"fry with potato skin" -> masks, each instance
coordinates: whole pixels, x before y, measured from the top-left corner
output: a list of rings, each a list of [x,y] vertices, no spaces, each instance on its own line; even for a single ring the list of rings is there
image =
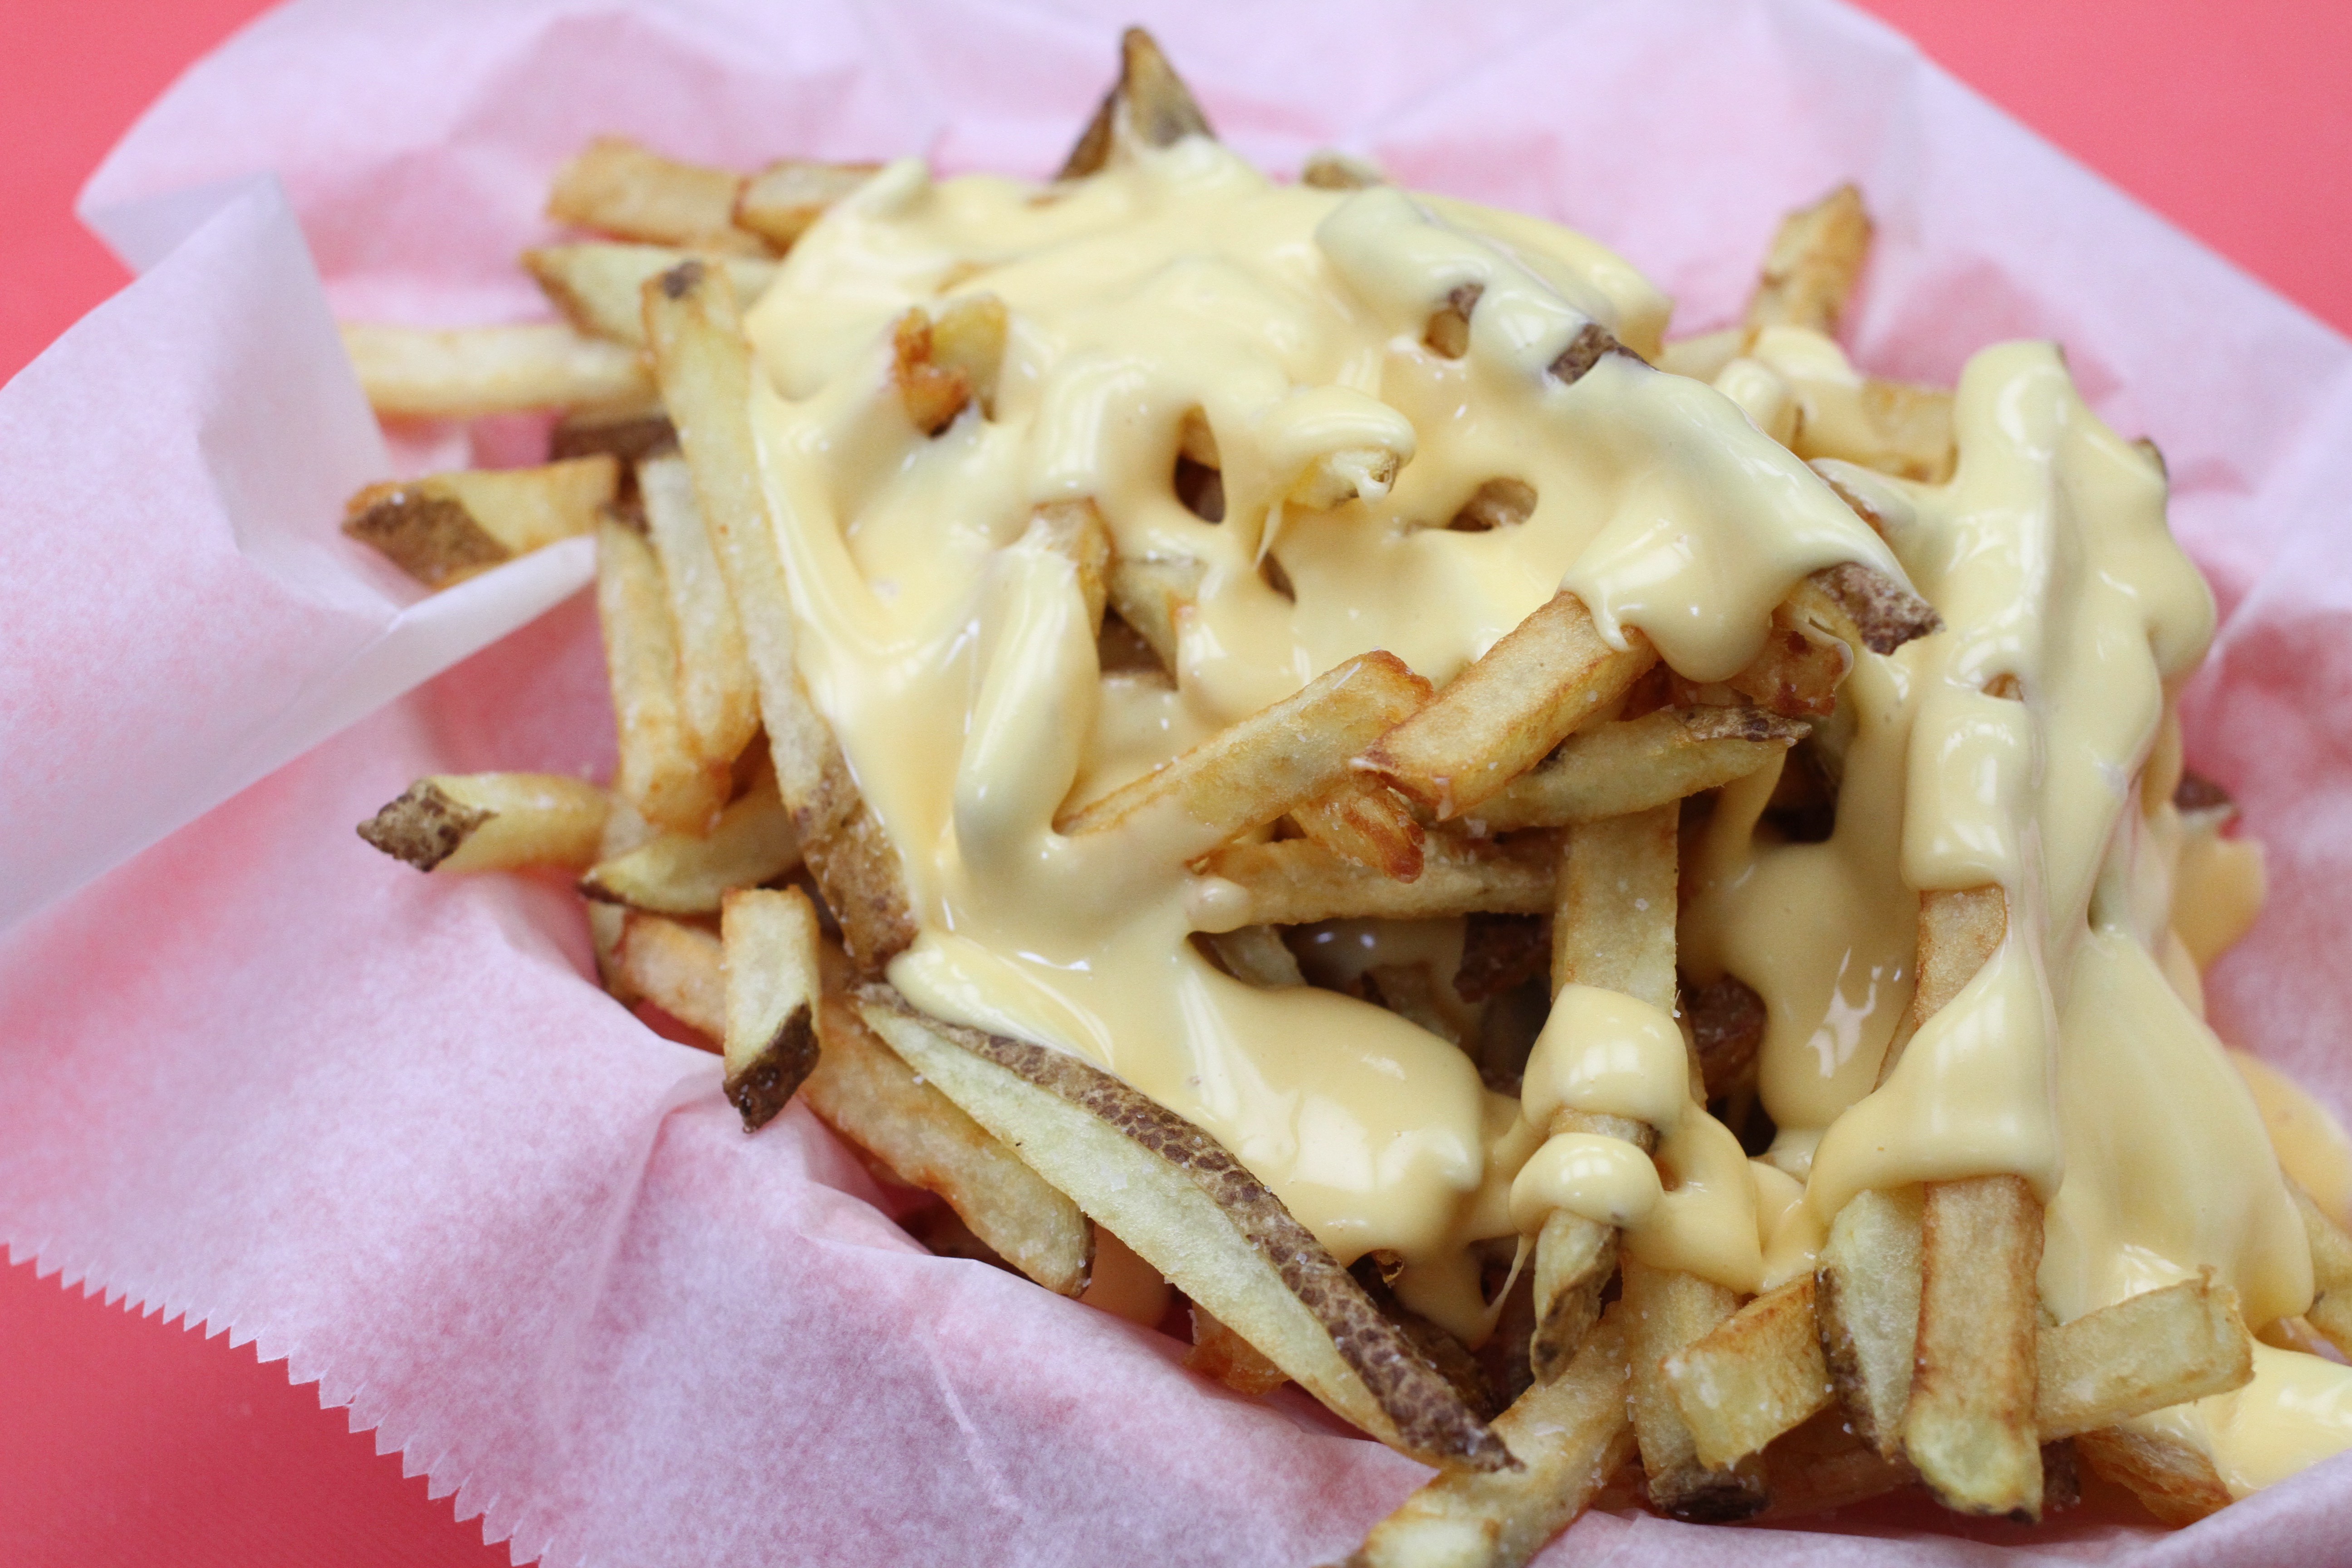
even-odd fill
[[[2303,1315],[2311,1327],[2341,1352],[2352,1354],[2352,1240],[2297,1184],[2289,1182],[2289,1190],[2304,1224],[2311,1253],[2315,1296]]]
[[[1722,1469],[1702,1460],[1693,1434],[1676,1405],[1665,1363],[1733,1318],[1737,1298],[1727,1289],[1683,1271],[1653,1268],[1629,1253],[1622,1258],[1622,1286],[1630,1354],[1633,1416],[1651,1503],[1672,1517],[1696,1522],[1727,1522],[1752,1517],[1769,1504],[1763,1466],[1748,1459]]]
[[[724,895],[732,889],[761,886],[786,875],[799,861],[799,846],[789,815],[783,810],[771,777],[762,776],[746,794],[726,806],[707,836],[667,833],[591,868],[579,885],[583,896],[593,902],[624,905],[656,913],[690,916],[719,913]]]
[[[1286,1373],[1246,1341],[1214,1318],[1195,1302],[1189,1308],[1193,1331],[1193,1345],[1183,1359],[1185,1366],[1245,1395],[1257,1396],[1273,1392],[1289,1381]]]
[[[1581,601],[1564,590],[1528,616],[1422,709],[1378,741],[1365,754],[1362,764],[1443,820],[1469,813],[1534,765],[1656,661],[1646,636],[1629,628],[1622,651],[1605,641]]]
[[[2097,1430],[2159,1409],[2243,1387],[2253,1376],[2251,1340],[2239,1315],[2234,1292],[2214,1285],[2209,1268],[2197,1279],[2138,1294],[2039,1333],[2035,1425],[2043,1444]]]
[[[1513,1465],[1502,1444],[1399,1329],[1377,1310],[1358,1284],[1264,1185],[1202,1131],[1068,1053],[924,1017],[887,987],[868,985],[858,994],[861,1016],[904,1060],[980,1123],[1020,1151],[1024,1159],[1192,1299],[1246,1338],[1334,1412],[1423,1462],[1491,1470]]]
[[[1160,845],[1177,859],[1190,861],[1241,833],[1272,821],[1341,781],[1354,752],[1427,700],[1429,687],[1391,654],[1376,650],[1342,662],[1296,693],[1221,731],[1155,771],[1062,817],[1057,829],[1071,837],[1113,831],[1129,823],[1166,824],[1169,831]]]
[[[371,846],[421,870],[452,872],[576,868],[596,856],[613,801],[607,791],[568,775],[493,773],[462,775],[434,775],[419,780],[356,830]]]
[[[729,766],[704,759],[687,733],[678,701],[677,641],[660,565],[646,542],[628,529],[608,521],[599,526],[596,599],[617,729],[619,759],[614,787],[650,822],[673,831],[701,835],[723,805],[732,782]]]
[[[741,1116],[746,1132],[756,1131],[780,1112],[816,1065],[819,1054],[814,1011],[821,998],[818,917],[807,895],[795,887],[781,889],[740,889],[726,894],[721,915],[722,958],[725,969],[724,1092]]]
[[[1889,1461],[1899,1456],[1902,1416],[1909,1399],[1919,1319],[1921,1194],[1916,1186],[1858,1194],[1840,1210],[1817,1261],[1815,1308],[1825,1365],[1856,1436]]]
[[[646,345],[640,293],[646,281],[694,257],[693,253],[675,247],[617,242],[588,242],[538,247],[522,252],[521,262],[551,302],[578,331],[641,350]],[[774,279],[775,264],[755,258],[711,256],[709,259],[725,274],[741,306],[748,308]]]
[[[592,531],[616,492],[620,470],[610,457],[590,457],[519,469],[450,472],[415,480],[369,485],[347,502],[343,532],[376,548],[426,586],[436,589],[560,540]]]
[[[1666,1359],[1663,1371],[1667,1388],[1704,1466],[1724,1468],[1752,1454],[1834,1403],[1834,1394],[1822,1352],[1814,1310],[1815,1280],[1805,1275],[1752,1300],[1717,1327]]]
[[[1469,814],[1490,831],[1592,822],[1632,815],[1747,777],[1809,733],[1809,725],[1760,708],[1699,706],[1661,709],[1641,717],[1599,724],[1569,736],[1548,758]]]
[[[767,247],[759,237],[734,227],[732,213],[744,179],[733,172],[671,160],[624,137],[599,137],[556,173],[546,208],[549,217],[629,240],[754,256],[765,254]]]
[[[1121,37],[1121,73],[1068,155],[1056,178],[1067,180],[1096,173],[1134,146],[1166,147],[1193,133],[1213,138],[1214,133],[1186,85],[1179,79],[1150,33],[1131,26]]]
[[[340,329],[343,345],[369,403],[378,416],[388,418],[471,418],[498,414],[641,404],[651,398],[654,387],[640,356],[627,346],[583,335],[568,325],[515,325],[440,330],[348,323]]]
[[[1038,1176],[1013,1151],[971,1120],[937,1088],[921,1078],[866,1026],[849,997],[824,996],[816,1012],[820,1051],[799,1098],[839,1135],[866,1151],[900,1179],[940,1195],[989,1248],[1038,1284],[1060,1295],[1076,1297],[1090,1283],[1093,1229],[1074,1203]]]
[[[1778,228],[1745,313],[1748,328],[1780,325],[1800,326],[1834,336],[1841,314],[1869,251],[1874,230],[1857,187],[1847,182],[1811,206],[1789,213]]]
[[[1195,930],[1218,932],[1253,924],[1289,925],[1347,918],[1427,919],[1480,912],[1533,914],[1547,912],[1552,902],[1557,851],[1539,837],[1502,842],[1465,839],[1441,833],[1429,837],[1422,875],[1408,883],[1349,860],[1307,839],[1231,846],[1205,856],[1192,894],[1192,923]]]

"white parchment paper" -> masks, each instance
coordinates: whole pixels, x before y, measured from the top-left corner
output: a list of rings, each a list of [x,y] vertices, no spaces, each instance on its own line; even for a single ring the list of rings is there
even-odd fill
[[[2352,735],[2352,348],[2002,118],[1875,24],[1822,0],[1243,7],[759,0],[307,0],[264,17],[176,84],[91,181],[84,211],[143,274],[0,395],[0,1240],[47,1271],[259,1342],[525,1557],[570,1565],[870,1562],[1306,1563],[1336,1560],[1424,1474],[1288,1396],[1245,1402],[1183,1373],[1173,1343],[906,1240],[860,1166],[800,1109],[746,1139],[705,1055],[656,1039],[593,987],[577,908],[552,883],[423,879],[366,849],[351,826],[426,770],[610,767],[610,738],[582,544],[547,552],[428,599],[335,532],[345,494],[430,450],[463,461],[463,435],[386,447],[339,356],[331,315],[452,324],[544,315],[514,268],[553,167],[592,134],[618,131],[698,160],[930,153],[944,167],[1049,172],[1108,79],[1118,23],[1151,24],[1229,142],[1282,172],[1325,142],[1372,154],[1405,182],[1558,217],[1613,244],[1677,295],[1684,331],[1731,320],[1778,215],[1846,176],[1864,183],[1882,233],[1850,338],[1872,370],[1948,380],[1974,348],[2005,336],[2054,336],[2105,416],[2162,445],[2175,477],[2175,525],[2216,580],[2227,620],[2190,708],[2190,760],[2233,788],[2273,855],[2273,910],[2210,980],[2216,1026],[2350,1106]],[[1546,1561],[1642,1563],[2328,1561],[2352,1478],[2339,1460],[2172,1536],[2094,1510],[2032,1531],[1880,1508],[1799,1530],[1704,1530],[1642,1517],[1589,1516]]]

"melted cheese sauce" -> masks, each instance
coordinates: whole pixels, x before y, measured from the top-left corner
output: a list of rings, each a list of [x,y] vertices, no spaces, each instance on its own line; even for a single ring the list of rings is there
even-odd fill
[[[1277,185],[1198,138],[1058,187],[888,167],[798,243],[747,323],[763,369],[753,414],[799,625],[803,675],[900,856],[921,936],[890,968],[892,983],[931,1013],[1073,1050],[1215,1135],[1343,1261],[1380,1249],[1404,1258],[1400,1294],[1465,1335],[1483,1331],[1471,1242],[1526,1233],[1558,1205],[1624,1226],[1635,1255],[1750,1291],[1803,1272],[1839,1203],[1863,1188],[2001,1171],[2028,1175],[2051,1202],[2043,1293],[2067,1318],[2200,1266],[2213,1266],[2260,1323],[2308,1305],[2309,1271],[2257,1104],[2184,996],[2230,917],[2172,933],[2175,879],[2223,879],[2231,851],[2185,845],[2166,778],[2137,785],[2212,628],[2210,596],[2165,529],[2160,472],[2088,414],[2050,348],[2012,344],[1978,356],[1958,395],[1958,471],[1937,488],[1848,473],[1885,526],[1883,538],[1770,433],[1832,426],[1854,374],[1825,339],[1780,331],[1707,384],[1609,354],[1570,384],[1547,369],[1592,323],[1654,359],[1668,301],[1615,256],[1551,225],[1383,187],[1345,194]],[[1917,584],[1951,629],[1856,668],[1833,723],[1843,791],[1826,843],[1781,844],[1762,819],[1780,766],[1726,789],[1689,856],[1682,966],[1698,980],[1735,973],[1767,1002],[1760,1090],[1781,1139],[1759,1163],[1693,1098],[1679,1024],[1629,997],[1571,988],[1528,1072],[1528,1106],[1486,1089],[1464,1051],[1389,1012],[1321,986],[1260,991],[1226,977],[1192,943],[1185,825],[1152,817],[1076,839],[1053,831],[1057,811],[1129,780],[1358,653],[1385,647],[1441,686],[1564,585],[1614,640],[1638,627],[1684,677],[1721,680],[1754,657],[1775,604],[1808,572],[1846,561]],[[1091,500],[1124,555],[1190,556],[1202,585],[1178,620],[1177,683],[1102,676],[1076,567],[1025,532],[1040,504]],[[1010,337],[992,402],[925,437],[890,384],[890,324],[908,308],[984,292],[1009,308]],[[1911,995],[1918,890],[1993,884],[2010,896],[2009,940],[1877,1083],[1890,1037]],[[2234,1475],[2268,1477],[2326,1433],[2352,1441],[2328,1376],[2298,1365],[2188,1419]],[[1459,930],[1380,931],[1328,931],[1325,967],[1351,979],[1349,943],[1447,974]],[[1226,512],[1210,523],[1181,505],[1171,481],[1187,418],[1204,418],[1217,447]],[[1659,1150],[1539,1130],[1559,1106],[1649,1121]],[[1534,492],[1526,521],[1475,532],[1445,526],[1492,479]],[[1297,500],[1318,465],[1358,475],[1357,498],[1322,510]],[[1458,358],[1424,341],[1433,313],[1476,290]]]

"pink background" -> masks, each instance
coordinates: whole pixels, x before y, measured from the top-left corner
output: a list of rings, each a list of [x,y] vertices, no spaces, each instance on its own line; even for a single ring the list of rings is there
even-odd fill
[[[0,1560],[11,1563],[488,1563],[506,1558],[400,1470],[272,1363],[63,1291],[23,1266],[0,1270]],[[2119,37],[2104,5],[1984,0],[1969,5],[1884,0],[1869,8],[1910,32],[1946,66],[2147,203],[2340,329],[2352,331],[2352,272],[2340,260],[2352,237],[2352,14],[2320,5],[2140,4]],[[69,217],[72,193],[114,138],[181,68],[260,8],[229,0],[100,5],[12,0],[0,9],[0,189],[9,220],[0,227],[0,373],[10,374],[124,279],[118,267]]]

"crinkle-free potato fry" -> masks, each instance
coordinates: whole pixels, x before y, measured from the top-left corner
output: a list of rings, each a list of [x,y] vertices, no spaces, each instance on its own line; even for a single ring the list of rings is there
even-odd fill
[[[613,801],[601,786],[566,775],[513,773],[433,775],[420,780],[357,829],[371,846],[421,870],[456,872],[546,868],[574,869],[594,861]]]
[[[685,460],[672,453],[641,461],[636,468],[637,488],[650,541],[660,562],[678,647],[678,686],[682,718],[698,752],[708,763],[733,763],[743,751],[761,723],[757,685],[743,632]]]
[[[1637,813],[1744,778],[1781,754],[1809,731],[1809,725],[1759,707],[1664,708],[1637,718],[1598,724],[1569,736],[1549,757],[1468,815],[1490,831],[1595,822]]]
[[[582,242],[526,249],[521,262],[551,300],[580,331],[639,349],[646,346],[640,293],[646,281],[690,258],[695,253],[674,247],[621,242]],[[713,256],[705,258],[724,273],[742,307],[748,308],[774,279],[775,263],[756,258]]]
[[[1627,648],[1616,649],[1604,639],[1581,602],[1565,590],[1531,614],[1417,712],[1382,737],[1364,755],[1365,765],[1442,819],[1467,815],[1533,766],[1570,733],[1621,694],[1656,659],[1644,635],[1629,630]]]
[[[2300,1185],[2291,1184],[2289,1190],[2303,1220],[2310,1248],[2315,1291],[2315,1300],[2303,1315],[2309,1325],[2342,1353],[2352,1356],[2352,1238],[2326,1215]]]
[[[786,875],[799,863],[798,837],[770,778],[765,777],[724,809],[707,836],[665,832],[631,850],[594,864],[581,879],[581,892],[592,901],[673,915],[718,914],[724,896],[733,889],[761,887]]]
[[[707,930],[672,919],[631,910],[624,918],[613,959],[626,993],[649,1001],[705,1037],[714,1050],[719,1048],[726,1035],[727,988],[721,940]]]
[[[1423,872],[1409,883],[1341,857],[1307,838],[1231,846],[1207,855],[1190,899],[1193,929],[1216,933],[1252,924],[1291,925],[1339,919],[1370,918],[1419,920],[1481,913],[1539,914],[1551,909],[1557,849],[1543,840],[1480,841],[1435,833],[1426,843]]]
[[[1763,1466],[1751,1460],[1716,1468],[1704,1461],[1677,1406],[1665,1368],[1669,1361],[1732,1318],[1737,1298],[1726,1288],[1685,1272],[1651,1268],[1629,1254],[1621,1262],[1621,1281],[1630,1355],[1633,1416],[1651,1504],[1673,1517],[1696,1522],[1725,1522],[1752,1517],[1769,1505]]]
[[[1848,182],[1810,206],[1789,214],[1778,228],[1745,314],[1748,328],[1780,325],[1801,326],[1832,336],[1870,248],[1874,229],[1856,186]]]
[[[734,207],[745,178],[733,172],[672,160],[624,137],[600,137],[557,171],[546,206],[548,217],[628,240],[750,256],[764,255],[769,247],[760,237],[733,226]]]
[[[1120,1082],[1065,1052],[925,1018],[883,987],[867,987],[859,1005],[863,1018],[912,1067],[1192,1299],[1236,1331],[1342,1417],[1423,1462],[1492,1471],[1513,1464],[1502,1444],[1399,1329],[1378,1311],[1354,1279],[1260,1183],[1204,1132]]]
[[[1423,859],[1425,834],[1404,798],[1374,776],[1350,772],[1289,813],[1289,820],[1304,837],[1359,865],[1379,870],[1398,880],[1411,881],[1419,876]]]
[[[589,456],[530,468],[498,470],[464,470],[369,486],[352,496],[346,507],[343,532],[377,549],[420,582],[436,589],[558,541],[592,531],[618,489],[619,468],[610,456]]]
[[[818,1011],[820,1054],[799,1095],[836,1132],[874,1156],[902,1180],[940,1195],[989,1248],[1037,1283],[1060,1295],[1077,1297],[1089,1284],[1094,1242],[1093,1229],[1076,1204],[1045,1181],[1007,1144],[990,1133],[913,1068],[867,1027],[850,998],[830,994]]]
[[[677,640],[660,565],[647,542],[627,528],[608,521],[598,528],[597,604],[619,740],[619,763],[614,787],[650,822],[672,831],[698,835],[707,832],[732,786],[730,767],[702,757],[686,731],[677,687]]]
[[[810,899],[796,887],[781,889],[740,889],[725,895],[720,932],[725,975],[723,1053],[725,1094],[741,1115],[746,1131],[756,1131],[779,1113],[816,1065],[819,1051],[814,1011],[822,999],[819,921]]]
[[[1675,1408],[1692,1435],[1699,1462],[1707,1467],[1726,1467],[1754,1453],[1835,1402],[1822,1353],[1814,1310],[1814,1280],[1807,1275],[1752,1300],[1717,1327],[1666,1359],[1662,1371]]]
[[[2035,1417],[2036,1433],[2044,1444],[2107,1427],[2159,1409],[2243,1387],[2253,1376],[2252,1342],[2239,1315],[2233,1291],[2213,1285],[2209,1269],[2200,1278],[2138,1294],[2039,1333]]]
[[[340,329],[344,347],[373,410],[386,418],[470,418],[497,414],[644,404],[654,388],[641,355],[627,346],[584,335],[567,325],[508,325],[445,330],[348,323]]]
[[[1856,1436],[1888,1460],[1899,1455],[1902,1416],[1909,1400],[1919,1312],[1922,1196],[1917,1187],[1860,1193],[1840,1210],[1817,1261],[1815,1310],[1827,1368]]]
[[[1922,1224],[1920,1305],[1914,1375],[1901,1430],[1905,1455],[1941,1501],[1960,1511],[2038,1519],[2043,1502],[2040,1437],[2036,1431],[2038,1299],[2035,1281],[2042,1244],[2042,1202],[2021,1176],[1989,1176],[1926,1184]]]
[[[1192,135],[1213,137],[1213,132],[1188,88],[1174,71],[1150,32],[1131,26],[1121,37],[1121,73],[1067,157],[1058,177],[1066,180],[1096,173],[1136,146],[1163,148]]]
[[[2171,1436],[2113,1427],[2083,1434],[2074,1440],[2079,1453],[2097,1474],[2129,1489],[2142,1505],[2163,1524],[2182,1529],[2229,1506],[2232,1496],[2207,1456]]]
[[[784,160],[768,165],[744,182],[733,210],[734,226],[762,237],[779,252],[786,252],[824,213],[861,187],[881,165],[871,163],[835,163],[800,160]]]
[[[1220,731],[1160,768],[1062,817],[1058,830],[1072,837],[1115,831],[1131,822],[1167,832],[1161,847],[1182,861],[1207,853],[1234,836],[1274,820],[1329,788],[1347,773],[1350,757],[1428,700],[1428,686],[1392,655],[1377,650],[1346,661],[1310,682],[1300,691]]]
[[[1236,1392],[1254,1396],[1267,1394],[1289,1381],[1287,1374],[1238,1334],[1215,1319],[1196,1302],[1189,1307],[1193,1331],[1193,1345],[1183,1360],[1187,1368],[1216,1380]]]
[[[1521,1468],[1496,1471],[1448,1470],[1423,1486],[1370,1531],[1346,1568],[1520,1568],[1575,1519],[1633,1455],[1634,1436],[1628,1415],[1630,1310],[1620,1305],[1607,1315],[1559,1378],[1529,1386],[1494,1423],[1494,1431]]]

